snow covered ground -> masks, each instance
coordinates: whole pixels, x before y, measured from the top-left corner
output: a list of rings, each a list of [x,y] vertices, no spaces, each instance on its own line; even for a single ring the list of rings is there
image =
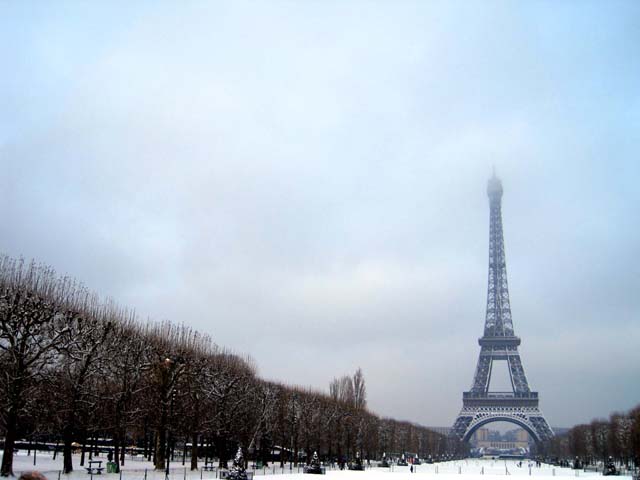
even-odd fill
[[[536,480],[550,480],[556,477],[576,477],[585,478],[600,477],[600,473],[579,471],[547,465],[537,468],[533,467],[529,469],[525,460],[522,467],[518,467],[516,461],[468,459],[429,465],[425,464],[416,466],[413,474],[409,472],[409,467],[378,468],[372,467],[363,472],[351,471],[327,470],[326,478],[304,475],[301,467],[290,470],[287,465],[283,470],[277,465],[256,471],[256,476],[269,475],[287,475],[287,480],[310,480],[316,478],[325,478],[329,480],[427,480],[462,480],[461,477],[473,477],[479,480],[505,480],[504,476],[513,476],[536,477]],[[74,456],[74,472],[68,476],[61,473],[62,459],[60,454],[54,462],[50,454],[39,453],[36,458],[36,466],[33,465],[33,456],[27,456],[26,452],[19,452],[14,458],[14,471],[18,477],[21,471],[36,470],[43,472],[49,480],[127,480],[164,480],[166,473],[154,471],[152,463],[142,460],[135,460],[127,458],[121,474],[106,474],[90,476],[83,467],[79,466],[80,461],[79,456]],[[215,480],[218,473],[210,471],[192,471],[183,467],[180,460],[171,464],[170,480]],[[102,467],[106,467],[106,456],[93,458],[103,461]],[[620,480],[631,480],[631,477],[615,477]]]

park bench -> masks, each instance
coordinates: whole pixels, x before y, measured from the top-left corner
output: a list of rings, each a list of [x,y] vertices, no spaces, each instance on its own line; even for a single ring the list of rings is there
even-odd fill
[[[303,473],[308,474],[319,474],[323,475],[326,474],[326,468],[321,466],[313,466],[309,465],[303,467]]]
[[[104,469],[101,465],[102,465],[102,461],[98,460],[92,460],[88,462],[89,467],[85,467],[87,471],[87,473],[91,475],[96,474],[101,474]]]
[[[218,479],[227,479],[230,473],[230,470],[220,470]],[[247,480],[253,480],[254,476],[254,472],[252,471],[246,471]]]
[[[208,471],[214,471],[216,468],[214,464],[216,462],[208,461],[210,460],[205,460],[205,463],[203,467],[202,466],[203,470]]]
[[[612,463],[607,465],[603,468],[602,475],[605,476],[618,476],[622,473],[615,467],[616,466]]]

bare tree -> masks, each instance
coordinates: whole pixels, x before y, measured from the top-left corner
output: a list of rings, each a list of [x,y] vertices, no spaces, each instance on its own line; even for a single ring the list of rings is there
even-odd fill
[[[108,337],[113,329],[113,324],[109,319],[109,306],[100,305],[96,297],[86,295],[74,310],[78,313],[71,318],[56,319],[56,322],[65,323],[58,328],[66,330],[57,348],[59,368],[56,395],[59,401],[58,414],[62,420],[63,452],[63,471],[68,474],[73,470],[72,459],[72,442],[79,429],[85,431],[89,413],[94,405],[95,396],[94,391],[96,378],[102,371],[105,348]]]
[[[38,379],[53,362],[56,353],[55,349],[61,341],[67,330],[64,326],[65,321],[71,322],[78,314],[67,309],[67,305],[79,293],[78,285],[66,278],[56,278],[54,270],[32,263],[25,267],[23,261],[1,257],[0,262],[0,349],[2,356],[4,383],[6,390],[3,398],[2,421],[5,432],[4,450],[0,475],[8,476],[13,474],[13,455],[16,436],[21,420],[27,412],[28,398],[32,396]],[[61,329],[56,328],[63,325]]]
[[[366,407],[366,389],[364,376],[361,369],[359,367],[353,376],[353,395],[354,405],[357,411],[363,411]]]
[[[276,411],[276,406],[277,396],[280,386],[269,382],[260,381],[256,378],[251,385],[251,409],[252,413],[251,418],[253,424],[253,428],[250,432],[251,436],[248,445],[248,452],[256,451],[257,444],[260,443],[262,447],[265,440],[274,430],[274,423]],[[264,447],[263,449],[263,461],[264,459]]]
[[[150,370],[149,361],[152,350],[151,343],[145,335],[146,331],[137,322],[134,313],[123,310],[117,310],[112,313],[114,330],[106,346],[105,369],[103,380],[103,387],[100,394],[107,408],[107,418],[103,419],[103,425],[106,431],[111,432],[114,439],[114,460],[118,472],[125,459],[123,446],[127,435],[127,428],[134,426],[137,421],[144,416],[144,402],[141,397],[150,387],[145,380]]]
[[[221,467],[226,467],[228,459],[233,455],[232,435],[234,431],[245,433],[244,429],[246,426],[238,423],[252,393],[252,384],[255,378],[255,367],[249,359],[244,359],[228,352],[222,352],[214,355],[209,358],[204,372],[205,386],[203,393],[212,406],[207,419],[207,425],[212,434],[213,440],[217,450]]]
[[[192,443],[191,468],[198,468],[199,443],[213,444],[223,467],[239,444],[248,446],[248,454],[266,456],[267,449],[279,442],[282,464],[287,454],[295,464],[303,450],[308,458],[314,450],[324,457],[361,455],[375,456],[386,450],[402,448],[435,451],[447,447],[441,437],[417,425],[380,418],[367,410],[365,380],[361,369],[331,381],[328,394],[307,389],[276,384],[259,379],[252,360],[219,348],[207,337],[186,326],[168,322],[140,324],[133,313],[108,301],[104,302],[71,279],[57,277],[50,268],[0,257],[0,417],[6,438],[2,466],[2,475],[12,474],[12,454],[18,432],[33,435],[45,432],[63,439],[64,472],[72,472],[71,442],[80,440],[84,446],[87,440],[106,435],[113,437],[117,468],[124,463],[124,448],[128,440],[142,441],[150,459],[152,443],[155,468],[166,468],[166,454],[174,448],[176,437]],[[622,423],[616,420],[615,437],[621,446]],[[635,445],[636,423],[634,419],[629,436],[631,445]]]
[[[155,426],[156,431],[155,436],[154,464],[156,469],[161,470],[165,468],[165,463],[167,446],[170,442],[168,436],[170,423],[173,419],[174,407],[179,381],[187,368],[185,360],[189,346],[187,342],[189,334],[184,329],[168,322],[164,322],[150,328],[149,334],[152,347],[147,365],[143,366],[150,372],[149,380],[151,383],[150,398],[157,411]]]

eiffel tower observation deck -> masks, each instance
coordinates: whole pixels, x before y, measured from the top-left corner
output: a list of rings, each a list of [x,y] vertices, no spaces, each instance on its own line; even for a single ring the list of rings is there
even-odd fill
[[[498,421],[510,422],[524,428],[538,443],[554,435],[539,407],[538,393],[530,390],[518,350],[521,340],[514,333],[507,279],[501,208],[503,190],[501,182],[494,174],[489,180],[487,190],[490,208],[490,229],[487,303],[484,333],[479,342],[481,349],[471,389],[463,394],[463,407],[455,422],[451,433],[466,442],[476,430],[485,424]],[[490,391],[491,377],[494,361],[506,361],[511,385],[511,391],[499,392]]]

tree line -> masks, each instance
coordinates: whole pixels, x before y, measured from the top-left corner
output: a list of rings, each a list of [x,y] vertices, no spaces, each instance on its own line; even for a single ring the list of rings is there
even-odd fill
[[[626,413],[612,413],[608,419],[594,419],[591,423],[576,425],[563,434],[557,435],[545,443],[543,447],[547,456],[565,459],[573,459],[578,458],[582,464],[588,465],[608,461],[609,457],[619,465],[636,466],[640,464],[640,404]]]
[[[61,443],[64,473],[73,471],[73,446],[82,445],[81,465],[86,454],[96,449],[99,438],[111,438],[117,469],[125,462],[125,449],[135,444],[159,470],[165,468],[167,457],[181,447],[190,458],[191,469],[198,469],[198,458],[215,456],[223,467],[241,444],[252,458],[266,461],[277,450],[282,464],[316,452],[323,458],[380,458],[383,452],[414,452],[424,457],[457,452],[464,448],[459,443],[413,423],[378,417],[367,409],[365,380],[361,371],[332,380],[328,393],[259,379],[253,360],[216,345],[209,336],[182,324],[141,322],[133,311],[101,298],[73,279],[59,276],[48,266],[4,256],[0,258],[0,423],[4,436],[4,451],[0,476],[13,474],[13,455],[17,439],[52,440]]]

